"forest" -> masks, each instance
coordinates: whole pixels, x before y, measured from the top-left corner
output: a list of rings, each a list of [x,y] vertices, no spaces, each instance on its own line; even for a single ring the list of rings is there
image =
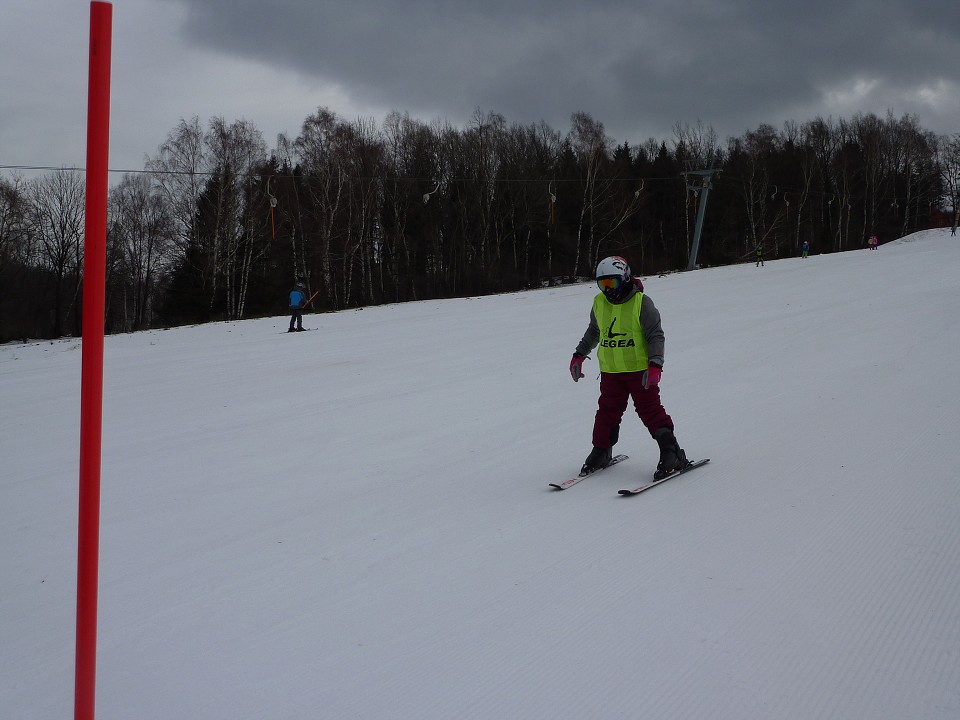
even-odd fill
[[[298,137],[279,136],[272,150],[250,121],[182,119],[138,172],[111,173],[108,215],[105,331],[115,332],[286,314],[288,291],[297,280],[306,283],[314,310],[322,312],[387,303],[516,291],[591,277],[597,259],[614,253],[626,257],[637,275],[659,274],[688,268],[700,202],[706,202],[695,264],[701,267],[749,261],[762,243],[766,259],[795,256],[806,240],[813,255],[862,248],[873,234],[883,243],[921,229],[956,224],[960,197],[960,135],[940,136],[924,130],[915,117],[870,114],[787,123],[779,130],[767,124],[722,142],[710,126],[677,124],[669,140],[650,139],[636,146],[610,138],[601,123],[583,111],[573,114],[566,134],[543,124],[510,124],[501,114],[478,110],[463,128],[393,112],[379,125],[372,119],[345,120],[323,106],[304,121]],[[0,342],[80,335],[84,237],[84,173],[79,169],[47,169],[31,178],[8,170],[0,178]]]

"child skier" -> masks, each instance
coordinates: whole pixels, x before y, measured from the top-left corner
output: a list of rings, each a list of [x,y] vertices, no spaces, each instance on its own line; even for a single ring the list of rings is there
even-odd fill
[[[589,352],[598,346],[597,357],[600,368],[600,393],[592,437],[593,448],[582,465],[581,476],[606,466],[612,458],[612,448],[619,439],[619,426],[629,398],[633,399],[637,414],[660,448],[660,458],[654,478],[660,479],[686,466],[688,462],[673,433],[674,423],[661,404],[659,386],[664,358],[664,338],[660,315],[651,298],[643,293],[643,286],[639,278],[633,278],[627,261],[618,255],[601,260],[596,270],[596,280],[601,292],[595,296],[588,326],[571,359],[569,369],[574,382],[583,377],[582,366]]]

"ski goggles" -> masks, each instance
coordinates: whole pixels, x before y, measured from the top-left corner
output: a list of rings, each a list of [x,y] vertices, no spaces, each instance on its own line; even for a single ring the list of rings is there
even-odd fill
[[[605,293],[618,290],[623,282],[621,277],[617,276],[609,276],[605,277],[597,278],[597,284],[600,290]]]

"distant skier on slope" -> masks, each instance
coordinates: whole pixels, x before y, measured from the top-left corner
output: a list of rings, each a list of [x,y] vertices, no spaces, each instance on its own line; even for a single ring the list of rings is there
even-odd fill
[[[600,368],[600,394],[592,436],[593,448],[585,460],[581,474],[587,474],[604,467],[612,460],[612,447],[618,442],[620,423],[628,401],[632,397],[637,414],[660,448],[660,458],[655,475],[658,479],[684,467],[688,462],[673,433],[674,424],[661,403],[659,389],[664,356],[665,341],[660,314],[650,297],[644,294],[640,278],[633,278],[627,261],[618,255],[601,260],[596,269],[596,280],[601,292],[595,296],[588,326],[571,359],[569,369],[574,382],[583,377],[582,366],[589,352],[599,346],[597,357]]]
[[[301,331],[305,330],[302,323],[302,313],[308,302],[308,299],[305,290],[305,286],[303,282],[297,282],[294,289],[289,293],[289,308],[291,312],[291,318],[288,332]]]

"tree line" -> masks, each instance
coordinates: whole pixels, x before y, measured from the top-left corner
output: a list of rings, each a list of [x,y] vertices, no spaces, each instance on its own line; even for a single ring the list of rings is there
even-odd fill
[[[394,111],[379,126],[369,119],[346,121],[324,107],[305,119],[298,137],[281,136],[269,151],[260,131],[249,121],[183,119],[138,172],[125,173],[110,190],[108,207],[106,332],[283,314],[291,284],[304,280],[318,310],[511,291],[590,276],[596,260],[611,253],[625,256],[639,275],[683,269],[688,263],[701,189],[685,172],[714,170],[698,257],[700,265],[730,264],[749,258],[762,242],[767,258],[795,255],[805,240],[814,254],[861,248],[872,234],[884,242],[930,226],[956,224],[960,192],[960,136],[938,136],[921,128],[915,117],[865,114],[758,128],[722,142],[710,126],[675,126],[671,140],[615,144],[598,120],[578,111],[565,135],[544,124],[509,124],[501,114],[477,110],[465,128],[438,121],[427,123]],[[0,177],[0,341],[80,335],[83,246],[84,175],[65,168],[30,179]]]

